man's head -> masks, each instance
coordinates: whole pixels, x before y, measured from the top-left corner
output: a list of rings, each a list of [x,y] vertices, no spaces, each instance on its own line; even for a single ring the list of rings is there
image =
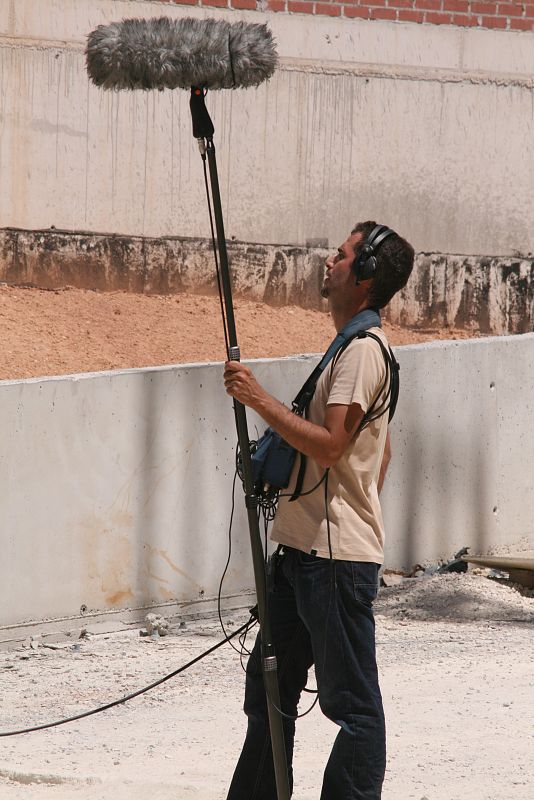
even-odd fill
[[[375,252],[376,264],[376,269],[369,287],[369,307],[380,308],[386,306],[395,294],[406,285],[413,268],[414,258],[414,248],[404,239],[395,233],[386,237],[378,246]],[[364,243],[377,225],[373,220],[356,224],[351,232],[351,236],[360,235],[355,245],[354,250],[356,258],[364,247]]]
[[[372,278],[356,283],[357,276],[354,271],[354,265],[369,235],[377,225],[373,220],[356,224],[347,240],[338,249],[337,254],[328,258],[326,262],[327,274],[325,278],[321,294],[329,298],[332,310],[342,307],[362,308],[366,307],[383,308],[406,283],[412,271],[414,258],[414,251],[410,244],[396,234],[389,235],[378,245],[375,252],[376,262],[376,270]]]

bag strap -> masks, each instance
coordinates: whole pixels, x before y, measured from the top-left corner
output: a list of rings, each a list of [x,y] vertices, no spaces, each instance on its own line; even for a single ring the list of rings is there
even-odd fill
[[[381,327],[381,321],[379,311],[372,309],[365,309],[350,320],[334,339],[318,364],[308,378],[293,401],[293,412],[301,416],[305,413],[315,391],[316,385],[321,374],[331,360],[341,354],[354,338],[366,335],[368,328]],[[300,460],[294,491],[289,502],[295,501],[301,495],[306,469],[307,457],[299,452]]]
[[[341,348],[345,346],[361,331],[365,331],[373,327],[381,327],[380,313],[374,309],[365,309],[350,320],[333,340],[319,363],[314,369],[294,399],[292,405],[293,411],[301,417],[313,396],[319,378],[324,369]]]
[[[395,412],[399,394],[399,388],[400,384],[399,377],[400,366],[396,359],[391,347],[385,345],[379,337],[369,331],[361,331],[344,344],[337,352],[332,362],[331,371],[337,361],[353,338],[364,338],[366,337],[374,339],[380,347],[385,362],[386,372],[384,382],[378,393],[376,398],[364,416],[358,430],[362,430],[368,423],[381,416],[387,411],[389,411],[388,423],[392,420]],[[381,394],[386,390],[387,386],[387,394],[382,404],[377,409],[378,399]]]
[[[301,496],[306,469],[307,463],[307,457],[303,453],[299,453],[300,457],[299,471],[298,471],[294,490],[288,502],[292,502],[296,500]]]
[[[375,340],[380,346],[386,365],[386,374],[384,383],[377,395],[377,399],[368,410],[362,419],[358,431],[362,430],[372,421],[378,418],[389,410],[388,423],[392,420],[395,412],[399,393],[399,373],[400,367],[390,347],[386,347],[380,338],[369,331],[361,329],[347,338],[337,349],[334,356],[333,367],[338,359],[354,338],[364,338],[369,337]],[[307,463],[307,457],[300,452],[300,462],[294,490],[288,502],[292,502],[301,497]],[[388,384],[388,390],[386,398],[380,408],[376,410],[376,405],[378,398],[386,387]],[[325,366],[329,362],[325,360]]]
[[[400,384],[399,376],[400,366],[390,346],[386,347],[379,337],[367,331],[365,335],[375,340],[380,346],[385,361],[388,374],[386,376],[386,383],[389,380],[388,392],[384,402],[376,414],[374,410],[367,414],[366,424],[382,415],[385,411],[389,411],[388,418],[388,424],[392,420],[395,413],[398,400]]]

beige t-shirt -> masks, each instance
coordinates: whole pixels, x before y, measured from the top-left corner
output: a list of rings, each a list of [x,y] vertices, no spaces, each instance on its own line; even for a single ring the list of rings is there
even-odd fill
[[[378,478],[386,440],[388,417],[387,412],[353,437],[340,459],[329,471],[327,486],[327,502],[332,554],[335,559],[383,563],[384,528],[377,487]],[[379,405],[387,393],[387,385],[383,390],[386,374],[384,357],[378,343],[369,337],[353,340],[338,359],[333,369],[331,363],[322,371],[306,417],[316,424],[323,425],[327,405],[340,404],[347,406],[357,402],[365,413],[379,393]],[[292,502],[286,497],[281,497],[271,536],[274,541],[309,553],[313,551],[319,556],[329,558],[328,530],[325,503],[325,486],[324,481],[315,491]],[[308,457],[302,492],[309,490],[321,479],[325,469]],[[283,494],[293,492],[301,460],[297,458],[288,489]],[[387,347],[387,340],[380,328],[374,328],[370,331],[379,336]]]

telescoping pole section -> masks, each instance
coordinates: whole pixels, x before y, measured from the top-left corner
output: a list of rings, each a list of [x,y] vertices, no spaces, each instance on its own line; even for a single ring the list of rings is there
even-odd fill
[[[289,800],[290,794],[279,693],[277,664],[267,609],[265,565],[259,524],[257,498],[254,492],[246,411],[244,405],[234,399],[234,409],[239,446],[241,455],[246,504],[258,609],[258,616],[262,646],[262,663],[264,683],[266,692],[271,740],[278,800]],[[190,104],[193,123],[193,135],[198,140],[203,159],[207,156],[216,229],[221,281],[228,335],[228,359],[240,361],[240,355],[236,331],[229,269],[217,169],[215,147],[213,141],[214,128],[205,105],[203,89],[192,86]]]

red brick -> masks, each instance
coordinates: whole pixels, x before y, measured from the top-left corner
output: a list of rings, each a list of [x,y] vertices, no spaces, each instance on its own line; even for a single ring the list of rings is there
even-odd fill
[[[288,0],[288,11],[294,13],[298,13],[313,14],[313,2],[299,2],[296,0]]]
[[[424,12],[411,9],[400,9],[398,13],[398,20],[401,21],[411,22],[422,23],[424,19]]]
[[[433,24],[452,24],[452,15],[450,14],[427,11],[425,14],[425,22]]]
[[[452,24],[463,27],[474,27],[478,26],[478,17],[472,15],[464,14],[454,14],[452,18]]]
[[[256,0],[230,0],[230,4],[233,9],[240,9],[257,10],[257,4]]]
[[[275,12],[286,12],[286,4],[285,0],[268,0],[268,7],[267,5],[268,10]]]
[[[164,0],[167,2],[172,2],[178,4],[194,5],[198,5],[198,0]]]
[[[498,6],[497,14],[512,17],[522,16],[523,11],[522,4],[512,3],[499,3]]]
[[[341,12],[341,6],[336,4],[328,3],[316,3],[315,9],[315,13],[319,15],[340,16]]]
[[[510,18],[510,30],[517,30],[530,31],[534,30],[534,19],[529,20],[521,18]]]
[[[228,8],[228,0],[203,0],[203,5],[206,6],[212,6]]]
[[[526,4],[525,7],[525,15],[528,19],[530,17],[534,17],[534,5],[532,4]]]
[[[471,5],[471,13],[476,14],[492,14],[496,13],[497,4],[489,2],[472,2]]]
[[[370,10],[368,7],[358,6],[353,6],[343,5],[343,13],[346,18],[361,18],[368,19],[370,14]]]
[[[506,18],[498,17],[493,17],[483,16],[481,23],[483,27],[496,28],[502,29],[506,28],[507,24]]]
[[[465,13],[469,12],[469,4],[468,0],[443,0],[443,10],[446,11]]]
[[[416,8],[420,10],[424,10],[428,9],[433,10],[441,10],[441,0],[416,0]]]
[[[374,19],[395,20],[397,16],[397,12],[395,9],[381,8],[370,8],[370,18]]]
[[[388,7],[401,8],[414,8],[414,0],[387,0]]]

